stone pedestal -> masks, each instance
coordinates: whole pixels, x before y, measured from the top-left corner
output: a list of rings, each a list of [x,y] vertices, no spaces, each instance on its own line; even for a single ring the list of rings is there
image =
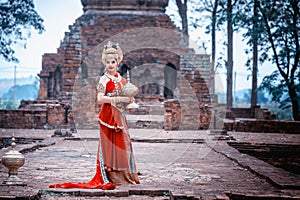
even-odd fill
[[[25,161],[25,159],[23,155],[15,149],[16,145],[14,135],[12,138],[12,144],[11,147],[13,148],[2,157],[2,163],[9,171],[9,175],[7,179],[3,181],[3,184],[10,185],[25,185],[22,180],[18,177],[18,169],[24,165]]]

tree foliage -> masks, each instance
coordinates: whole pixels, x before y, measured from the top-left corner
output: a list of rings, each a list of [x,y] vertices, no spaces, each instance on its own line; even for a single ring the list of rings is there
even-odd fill
[[[247,44],[250,48],[245,52],[248,53],[253,52],[252,47],[258,45],[259,62],[261,63],[269,62],[277,68],[274,72],[264,78],[259,90],[268,91],[272,96],[273,100],[281,104],[281,108],[287,108],[291,106],[294,120],[300,120],[299,111],[299,97],[300,93],[299,88],[299,77],[300,65],[299,61],[300,55],[299,41],[300,27],[300,17],[299,12],[300,6],[300,2],[296,0],[273,0],[269,1],[263,0],[248,0],[239,5],[242,7],[243,11],[238,13],[234,19],[237,27],[246,31],[243,35],[248,40]],[[249,59],[246,64],[250,70],[254,70],[251,66],[251,59]],[[257,10],[255,15],[251,14],[256,6]],[[253,60],[252,65],[255,64]]]
[[[216,31],[220,30],[220,27],[226,24],[227,28],[227,41],[223,43],[226,44],[227,52],[227,59],[225,63],[227,71],[227,89],[226,96],[227,108],[231,108],[233,102],[232,93],[233,83],[232,79],[233,75],[233,33],[236,29],[234,24],[235,18],[239,12],[239,7],[237,6],[243,0],[203,0],[202,3],[202,9],[198,9],[211,13],[210,22],[206,28],[207,32],[211,34],[212,50],[212,61],[211,74],[214,75],[216,67],[220,65],[219,63],[215,64],[216,62]]]
[[[0,3],[0,54],[5,60],[9,62],[13,61],[14,62],[18,62],[18,59],[15,57],[14,44],[23,43],[25,49],[26,47],[26,39],[30,36],[30,32],[32,28],[36,30],[40,33],[44,32],[43,20],[35,10],[35,6],[34,5],[33,0],[2,0]]]
[[[273,95],[275,100],[279,102],[285,102],[287,101],[281,98],[286,94],[290,95],[288,101],[291,105],[294,120],[300,120],[299,108],[300,100],[300,57],[300,46],[299,42],[300,30],[300,2],[297,0],[287,0],[283,1],[274,0],[270,1],[261,1],[260,4],[259,9],[262,19],[264,28],[260,40],[260,44],[262,48],[262,54],[261,59],[264,61],[268,60],[275,64],[277,68],[271,75],[264,78],[261,87],[268,90]],[[272,51],[272,54],[268,53]]]
[[[7,101],[3,101],[0,97],[0,109],[11,110],[16,110],[18,107],[18,103],[15,103],[17,102],[12,99],[14,98],[12,98]]]
[[[258,98],[257,100],[259,104],[266,104],[270,102],[270,99],[264,91],[258,91]],[[244,101],[247,103],[251,103],[251,101],[252,91],[249,89],[245,91],[242,99]]]

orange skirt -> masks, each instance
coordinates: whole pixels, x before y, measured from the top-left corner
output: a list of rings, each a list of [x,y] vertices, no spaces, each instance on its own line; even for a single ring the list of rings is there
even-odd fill
[[[137,173],[131,142],[128,131],[128,126],[127,121],[124,114],[119,111],[109,104],[103,104],[100,113],[99,111],[100,131],[100,135],[98,145],[97,159],[96,166],[96,172],[94,176],[91,181],[87,182],[76,183],[68,182],[50,185],[49,188],[77,188],[100,189],[107,190],[114,189],[116,185],[127,184],[139,184],[140,182]]]

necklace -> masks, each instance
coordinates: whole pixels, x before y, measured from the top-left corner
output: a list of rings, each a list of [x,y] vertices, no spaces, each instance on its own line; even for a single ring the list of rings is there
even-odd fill
[[[117,96],[118,95],[119,95],[121,90],[122,90],[123,85],[121,81],[122,79],[122,78],[119,73],[115,73],[117,74],[117,77],[114,76],[109,74],[109,73],[106,72],[105,74],[108,78],[112,80],[114,84]]]

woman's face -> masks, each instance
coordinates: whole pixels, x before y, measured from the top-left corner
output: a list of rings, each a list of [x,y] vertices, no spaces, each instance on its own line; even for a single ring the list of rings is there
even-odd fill
[[[114,75],[117,71],[118,64],[117,63],[116,59],[112,58],[108,58],[106,61],[106,70],[109,74]]]

